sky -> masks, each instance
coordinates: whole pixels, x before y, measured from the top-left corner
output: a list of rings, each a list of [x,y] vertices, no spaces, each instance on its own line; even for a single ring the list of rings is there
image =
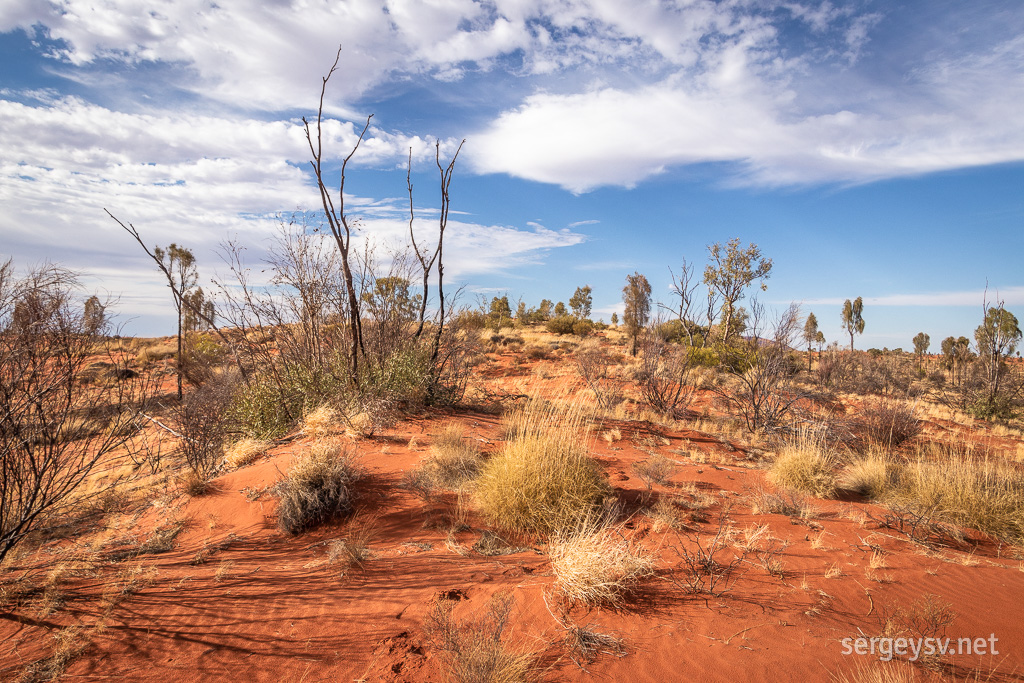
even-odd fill
[[[411,152],[417,227],[424,237],[436,230],[439,189],[435,152],[446,162],[465,139],[454,171],[446,246],[446,282],[468,306],[506,293],[513,302],[568,301],[577,286],[592,286],[595,319],[620,311],[625,276],[637,270],[651,281],[655,298],[671,306],[670,275],[685,260],[703,270],[709,245],[735,238],[758,245],[774,266],[759,299],[772,311],[796,302],[815,315],[828,341],[850,342],[839,326],[843,300],[863,297],[865,329],[855,346],[910,349],[918,331],[930,334],[933,352],[945,336],[972,336],[986,301],[1000,300],[1024,321],[1024,4],[1018,0],[797,2],[766,0],[393,0],[386,2],[323,0],[5,0],[0,9],[0,252],[23,269],[51,261],[78,270],[87,289],[111,297],[126,334],[172,334],[172,300],[152,262],[103,209],[134,225],[151,245],[178,243],[195,252],[204,285],[227,276],[222,243],[241,243],[256,274],[280,224],[293,212],[320,208],[301,117],[316,117],[323,78],[339,55],[324,97],[324,152],[331,185],[371,113],[370,129],[347,169],[346,202],[365,239],[383,251],[401,243],[409,224],[406,167]]]

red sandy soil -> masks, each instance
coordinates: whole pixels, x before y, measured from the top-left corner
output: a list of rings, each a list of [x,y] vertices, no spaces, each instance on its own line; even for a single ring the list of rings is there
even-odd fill
[[[259,462],[216,479],[213,493],[153,507],[136,522],[141,538],[167,519],[187,521],[172,551],[128,561],[143,568],[148,581],[108,611],[102,599],[124,565],[109,562],[67,585],[65,607],[45,617],[27,607],[0,616],[0,677],[11,681],[24,666],[51,653],[53,631],[68,624],[83,624],[91,643],[66,669],[65,680],[278,681],[373,680],[418,682],[447,680],[444,666],[423,625],[438,596],[457,598],[456,617],[481,614],[497,591],[514,594],[511,641],[536,654],[542,680],[565,681],[711,681],[832,680],[878,658],[843,654],[842,638],[879,634],[883,615],[930,594],[951,605],[957,617],[946,633],[953,638],[997,636],[998,656],[946,656],[943,677],[990,681],[1017,680],[1024,672],[1024,625],[1019,617],[1024,578],[1017,550],[973,534],[971,545],[926,551],[894,531],[880,528],[862,513],[878,519],[883,509],[857,500],[812,500],[818,513],[812,520],[752,513],[745,493],[764,484],[765,473],[752,465],[741,444],[686,428],[671,430],[643,421],[604,421],[603,430],[618,429],[622,440],[589,439],[588,448],[606,471],[628,514],[637,511],[646,488],[630,467],[657,451],[681,464],[667,486],[655,486],[655,495],[691,484],[720,498],[697,527],[705,540],[715,530],[718,510],[731,503],[730,523],[740,529],[764,523],[788,545],[779,556],[786,570],[782,578],[770,575],[752,554],[738,569],[730,591],[715,598],[684,591],[680,546],[694,547],[685,534],[653,529],[649,517],[636,513],[626,524],[626,534],[659,554],[658,572],[619,608],[572,608],[569,621],[620,638],[625,648],[577,665],[564,646],[566,631],[555,618],[550,565],[540,542],[516,542],[528,548],[508,555],[484,556],[471,550],[486,524],[471,514],[454,547],[443,528],[452,501],[429,508],[401,484],[403,475],[428,454],[431,440],[447,421],[456,421],[489,452],[500,448],[498,416],[479,411],[432,412],[412,416],[371,439],[336,436],[357,452],[366,475],[359,484],[356,521],[376,517],[370,560],[344,574],[326,560],[328,541],[346,537],[348,520],[292,538],[276,530],[274,496],[252,494],[275,483],[305,439],[278,446]],[[565,359],[511,364],[513,353],[502,353],[486,370],[508,391],[575,383],[571,373],[540,380],[534,367],[566,368]],[[884,549],[885,567],[866,577],[873,548]]]

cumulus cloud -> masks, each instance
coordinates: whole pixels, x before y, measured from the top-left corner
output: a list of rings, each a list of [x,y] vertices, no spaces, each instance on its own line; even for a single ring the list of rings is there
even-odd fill
[[[479,173],[499,172],[558,185],[579,193],[602,185],[631,186],[672,167],[705,162],[728,162],[735,168],[734,181],[764,185],[864,181],[1024,158],[1024,132],[1015,111],[1024,97],[1024,41],[1011,25],[980,24],[971,13],[952,53],[912,17],[900,47],[904,57],[882,78],[878,68],[856,71],[876,27],[888,17],[855,4],[827,2],[721,3],[712,1],[623,3],[618,0],[448,0],[426,3],[409,0],[372,0],[253,3],[244,0],[152,2],[137,0],[10,0],[0,11],[0,32],[20,28],[54,40],[53,57],[82,73],[109,63],[175,65],[178,87],[232,106],[268,112],[315,108],[321,74],[342,44],[341,61],[327,94],[330,110],[352,118],[361,97],[378,85],[422,77],[455,82],[471,71],[505,70],[534,92],[496,116],[476,134],[468,154]],[[245,122],[245,126],[205,124],[210,136],[191,145],[172,119],[164,116],[151,139],[168,150],[204,148],[206,157],[247,143],[275,147],[278,157],[303,159],[301,130],[293,121]],[[365,147],[371,157],[387,157],[411,144],[419,155],[429,154],[429,141],[376,131]],[[329,134],[350,143],[354,135],[352,123],[329,122]],[[809,36],[796,49],[791,24],[805,26]],[[116,138],[121,128],[96,130]],[[74,104],[57,104],[57,117]]]
[[[240,120],[182,114],[131,114],[112,111],[71,97],[35,106],[0,99],[0,135],[5,141],[5,152],[0,162],[0,201],[6,209],[0,219],[1,251],[16,255],[23,266],[51,259],[88,274],[87,284],[100,285],[120,300],[119,309],[126,315],[153,317],[166,305],[165,287],[131,239],[105,214],[104,209],[137,226],[151,245],[175,242],[192,247],[203,265],[203,279],[208,282],[214,271],[216,249],[223,240],[235,237],[260,253],[277,227],[280,213],[319,207],[320,199],[304,162],[308,155],[301,122]],[[447,270],[452,275],[499,270],[537,261],[547,250],[577,244],[583,236],[572,232],[474,224],[469,216],[451,214]],[[362,219],[359,234],[395,244],[405,241],[407,199],[346,195],[347,210]],[[359,164],[403,162],[411,145],[415,154],[434,156],[429,141],[374,130],[360,148]],[[350,124],[331,119],[325,127],[328,149],[350,150],[359,132]],[[429,236],[436,210],[418,208],[422,233]]]
[[[772,186],[814,183],[852,183],[1024,159],[1024,128],[1015,112],[1024,94],[1024,39],[1017,37],[978,52],[934,61],[907,73],[898,91],[886,83],[837,103],[831,112],[807,106],[819,84],[800,80],[796,72],[776,73],[756,60],[750,49],[737,45],[716,55],[713,68],[695,76],[678,72],[655,82],[628,89],[602,86],[575,93],[535,93],[513,110],[505,111],[475,137],[470,159],[480,172],[499,172],[562,186],[576,193],[604,185],[632,186],[671,167],[704,162],[728,162],[735,167],[731,182]]]

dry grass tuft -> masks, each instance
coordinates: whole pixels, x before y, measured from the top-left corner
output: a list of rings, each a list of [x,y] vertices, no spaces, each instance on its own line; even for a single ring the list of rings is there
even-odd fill
[[[836,481],[835,470],[839,460],[834,452],[819,438],[807,432],[802,432],[782,449],[771,468],[770,477],[775,484],[821,498],[831,497],[836,489]]]
[[[424,460],[422,468],[436,485],[448,489],[457,490],[462,488],[479,474],[484,462],[482,454],[477,444],[465,438],[461,426],[457,423],[448,423],[434,439],[431,454]]]
[[[358,477],[358,471],[353,457],[342,449],[340,445],[321,440],[316,442],[304,453],[297,457],[286,477],[276,485],[276,492],[280,499],[278,510],[278,527],[287,534],[294,535],[351,511],[352,505],[352,485]]]
[[[364,562],[371,558],[370,542],[377,533],[379,517],[374,515],[356,517],[348,523],[346,537],[332,541],[328,546],[328,562],[338,569],[340,578],[346,576],[353,567],[362,568]]]
[[[571,625],[567,627],[567,632],[564,641],[570,657],[581,667],[594,661],[598,653],[604,652],[621,657],[627,653],[623,639],[610,634],[600,633],[591,626],[583,626]]]
[[[862,494],[873,500],[881,500],[889,491],[891,487],[894,471],[888,459],[878,452],[872,452],[853,460],[844,468],[838,479],[838,484],[840,488]]]
[[[653,553],[629,542],[622,534],[620,529],[605,523],[585,522],[571,532],[557,534],[549,543],[548,553],[558,589],[570,602],[591,605],[616,605],[632,592],[641,580],[651,575],[655,562]]]
[[[834,678],[835,683],[913,683],[919,679],[913,665],[901,662],[894,661],[883,663],[878,662],[865,665],[860,665],[851,672],[838,674]]]
[[[425,627],[447,668],[450,679],[460,683],[519,683],[538,679],[533,655],[509,646],[506,639],[514,599],[511,593],[500,592],[493,595],[485,613],[463,620],[457,620],[453,614],[457,601],[439,597],[426,617]]]
[[[192,469],[189,469],[180,476],[178,480],[181,490],[189,496],[196,497],[204,495],[214,490],[214,487],[209,477],[204,473],[198,472]]]
[[[241,468],[254,462],[265,454],[272,446],[271,442],[245,437],[226,448],[225,457],[225,461],[228,466],[234,469]]]
[[[334,434],[344,432],[343,416],[331,406],[324,404],[305,415],[303,422],[302,431],[304,435],[318,439]]]
[[[17,679],[18,683],[33,683],[56,680],[61,677],[67,666],[89,646],[90,640],[80,626],[71,626],[60,629],[53,633],[55,644],[54,649],[50,656],[28,665]]]
[[[948,455],[937,461],[920,458],[903,466],[899,472],[898,481],[887,502],[909,506],[916,510],[937,511],[945,521],[982,531],[1009,543],[1024,544],[1024,472],[1002,461],[965,453]]]
[[[486,463],[476,481],[475,490],[476,499],[485,517],[498,528],[516,532],[548,534],[575,527],[594,512],[612,491],[599,465],[587,455],[580,438],[584,428],[581,412],[574,407],[565,412],[533,402],[509,421],[509,432],[517,435]]]
[[[748,498],[753,514],[780,514],[807,519],[813,517],[815,512],[808,502],[806,497],[800,492],[788,489],[773,492],[761,487],[757,487],[750,491]]]

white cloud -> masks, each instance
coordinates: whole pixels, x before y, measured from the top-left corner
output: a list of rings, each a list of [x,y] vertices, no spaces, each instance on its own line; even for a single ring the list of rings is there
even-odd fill
[[[724,161],[734,168],[733,182],[773,186],[825,182],[849,183],[1024,159],[1024,133],[1017,111],[1024,95],[1024,39],[1007,27],[999,38],[985,26],[966,26],[954,52],[927,24],[908,26],[899,62],[857,72],[877,26],[888,17],[844,2],[622,2],[618,0],[373,1],[285,0],[272,3],[194,0],[10,0],[0,11],[0,32],[18,27],[56,39],[64,73],[85,79],[92,69],[117,80],[143,77],[108,64],[160,63],[175,86],[233,107],[270,112],[315,108],[322,74],[342,44],[341,62],[328,91],[328,110],[351,118],[371,88],[427,78],[456,82],[467,73],[501,69],[533,93],[483,126],[465,152],[477,171],[506,173],[583,192],[602,185],[631,186],[675,166]],[[72,163],[117,163],[117,147],[134,140],[159,160],[231,157],[259,152],[297,164],[306,159],[302,130],[297,121],[221,120],[183,115],[116,115],[64,98],[48,114],[39,109],[42,139],[63,132],[53,118],[74,117],[84,137],[71,146]],[[430,140],[375,129],[360,157],[367,161],[398,163],[410,144],[418,158],[430,156]],[[347,150],[355,135],[352,123],[327,122],[332,149]],[[786,43],[791,25],[806,26],[807,46]],[[198,123],[199,135],[189,140],[188,128]]]
[[[874,93],[859,92],[842,108],[823,113],[810,113],[798,103],[809,99],[809,88],[821,86],[799,81],[796,74],[774,75],[753,59],[750,48],[735,45],[718,53],[713,69],[696,78],[673,74],[658,82],[629,89],[602,87],[571,94],[536,93],[516,108],[505,112],[473,138],[470,159],[479,172],[497,172],[560,185],[577,193],[605,185],[632,186],[671,167],[704,162],[735,163],[733,182],[774,185],[832,182],[858,182],[1024,159],[1024,129],[1016,112],[1024,98],[1024,38],[1014,38],[984,52],[935,62],[910,74],[898,97],[881,85]]]
[[[1,251],[17,254],[21,266],[50,259],[89,274],[87,283],[100,283],[120,300],[119,310],[128,315],[161,316],[167,293],[141,251],[103,209],[137,226],[150,245],[178,242],[193,249],[206,269],[204,281],[212,277],[217,245],[235,236],[259,253],[277,225],[277,213],[318,207],[321,200],[303,163],[308,152],[301,125],[292,121],[235,120],[187,115],[141,115],[116,112],[74,99],[61,99],[48,106],[30,106],[0,99],[0,135],[6,142],[0,165],[0,202],[6,209],[0,217]],[[468,217],[456,220],[454,211],[449,226],[446,268],[451,278],[473,272],[492,272],[538,261],[547,250],[579,243],[584,238],[574,232],[478,225]],[[405,242],[407,199],[346,196],[349,212],[362,218],[361,232],[394,243]],[[359,151],[362,164],[403,162],[409,145],[418,146],[417,156],[434,156],[428,141],[374,130]],[[328,121],[328,149],[348,150],[358,134],[348,122]],[[429,239],[434,208],[416,207],[425,239]]]

